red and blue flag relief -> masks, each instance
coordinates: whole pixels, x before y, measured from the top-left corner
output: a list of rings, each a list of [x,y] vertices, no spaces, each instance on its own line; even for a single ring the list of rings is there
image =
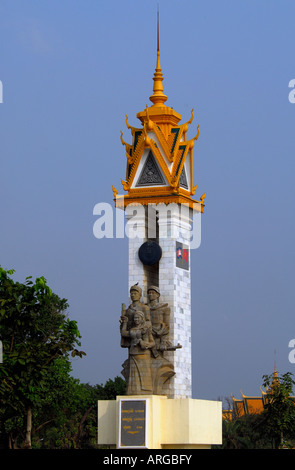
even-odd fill
[[[180,268],[188,270],[189,268],[189,247],[178,242],[176,244],[176,266]]]

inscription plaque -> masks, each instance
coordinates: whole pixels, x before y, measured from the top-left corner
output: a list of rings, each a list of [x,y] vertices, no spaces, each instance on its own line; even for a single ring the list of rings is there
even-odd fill
[[[147,448],[147,399],[122,399],[119,403],[119,448]]]

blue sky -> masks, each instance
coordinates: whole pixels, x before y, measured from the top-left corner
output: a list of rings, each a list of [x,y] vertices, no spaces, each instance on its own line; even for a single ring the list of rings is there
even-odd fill
[[[289,341],[295,337],[294,312],[294,239],[295,105],[289,102],[289,81],[295,78],[294,43],[295,3],[291,0],[210,0],[110,1],[90,0],[26,0],[1,0],[0,5],[0,79],[3,85],[3,101],[0,105],[0,251],[0,264],[5,268],[15,268],[17,280],[44,275],[54,291],[69,301],[71,318],[78,321],[86,357],[73,361],[73,374],[84,382],[101,383],[119,374],[127,351],[120,348],[118,321],[122,301],[128,304],[128,278],[127,239],[96,239],[93,235],[93,206],[99,202],[113,203],[112,184],[120,190],[120,181],[125,175],[125,154],[120,139],[120,129],[128,142],[125,113],[132,125],[137,126],[136,113],[144,109],[152,92],[152,79],[156,62],[156,10],[159,2],[161,64],[168,103],[188,121],[192,107],[196,111],[190,137],[200,125],[200,136],[194,148],[194,182],[198,184],[196,198],[206,192],[206,205],[202,223],[202,242],[200,248],[192,251],[192,312],[193,398],[213,399],[221,397],[259,394],[263,375],[273,372],[275,348],[279,373],[295,372],[295,365],[289,362]]]

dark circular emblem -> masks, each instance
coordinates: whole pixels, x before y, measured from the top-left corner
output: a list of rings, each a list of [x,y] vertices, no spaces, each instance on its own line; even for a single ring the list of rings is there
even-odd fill
[[[152,265],[156,264],[160,259],[162,255],[162,250],[158,243],[157,243],[153,241],[148,241],[144,243],[143,243],[139,249],[138,255],[141,262],[145,265],[151,266]]]

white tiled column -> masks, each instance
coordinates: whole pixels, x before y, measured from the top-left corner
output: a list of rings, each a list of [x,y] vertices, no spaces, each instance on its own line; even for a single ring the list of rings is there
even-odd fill
[[[161,294],[161,302],[168,302],[171,310],[170,323],[170,339],[175,346],[179,342],[183,347],[173,352],[169,353],[169,360],[173,363],[176,374],[171,381],[170,386],[171,398],[191,398],[192,394],[192,379],[191,326],[191,286],[190,263],[190,252],[189,255],[189,271],[176,266],[176,241],[189,246],[189,237],[191,220],[188,212],[186,218],[183,213],[182,219],[179,218],[180,208],[178,204],[172,204],[170,217],[166,217],[167,205],[162,214],[162,212],[159,204],[159,243],[162,248],[162,257],[159,264],[159,286]]]
[[[147,281],[145,272],[144,267],[140,260],[138,256],[138,251],[140,247],[146,240],[146,221],[145,210],[143,206],[134,206],[134,210],[138,212],[135,214],[132,213],[133,207],[129,206],[126,210],[126,214],[127,224],[131,224],[130,228],[131,230],[128,237],[129,239],[129,291],[132,285],[137,284],[142,288],[143,294],[143,301],[146,302]],[[135,221],[134,215],[136,218],[136,226],[131,227]]]

